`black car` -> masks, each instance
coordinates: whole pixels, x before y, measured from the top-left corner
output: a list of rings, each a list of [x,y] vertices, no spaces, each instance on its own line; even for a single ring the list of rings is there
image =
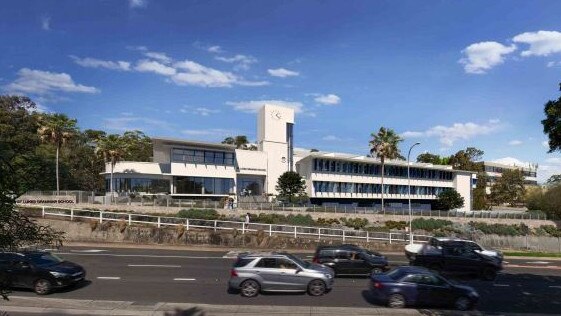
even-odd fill
[[[478,293],[471,287],[457,284],[447,280],[441,276],[434,273],[425,268],[419,267],[403,266],[386,273],[371,275],[370,292],[376,303],[387,305],[393,308],[402,308],[408,306],[443,307],[454,307],[460,310],[466,310],[474,308],[479,299]]]
[[[28,251],[24,252],[0,252],[0,273],[7,278],[12,288],[28,288],[33,289],[38,295],[46,295],[55,289],[70,286],[85,279],[86,273],[83,267],[74,263],[63,260],[55,255],[48,252],[38,251]]]
[[[416,266],[422,266],[445,274],[464,275],[475,275],[480,277],[485,280],[494,280],[497,274],[502,268],[502,261],[498,258],[485,255],[475,251],[469,247],[461,247],[450,245],[443,245],[441,252],[428,254],[417,254],[409,264]]]
[[[380,273],[389,269],[387,258],[379,253],[360,248],[354,245],[341,245],[339,246],[319,246],[316,250],[313,260],[313,262],[325,265],[332,268],[337,276],[348,275],[368,275],[372,273]]]

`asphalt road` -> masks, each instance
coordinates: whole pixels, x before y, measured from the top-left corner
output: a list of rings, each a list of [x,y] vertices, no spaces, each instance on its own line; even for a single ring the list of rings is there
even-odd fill
[[[87,281],[78,286],[53,293],[49,297],[79,299],[133,301],[139,305],[153,305],[159,302],[174,302],[208,304],[310,306],[364,307],[373,306],[366,293],[368,278],[337,278],[333,290],[322,297],[311,297],[305,294],[265,294],[250,299],[226,292],[230,268],[234,260],[232,254],[225,251],[185,251],[173,250],[69,247],[56,252],[65,259],[80,264],[86,268],[88,274]],[[484,313],[535,313],[556,315],[561,314],[561,261],[551,261],[540,259],[506,259],[506,269],[492,282],[465,279],[459,281],[475,287],[482,298],[477,309]],[[388,255],[391,265],[402,265],[407,264],[406,258],[402,255]],[[15,291],[12,295],[25,296],[35,296],[31,291]],[[310,260],[310,254],[299,254],[302,258]]]

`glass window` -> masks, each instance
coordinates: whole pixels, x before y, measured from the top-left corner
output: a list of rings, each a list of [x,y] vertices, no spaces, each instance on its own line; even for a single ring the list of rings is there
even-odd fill
[[[293,262],[287,259],[282,258],[278,258],[277,260],[278,268],[283,269],[292,269],[296,270],[298,268],[296,264]]]
[[[214,194],[214,179],[212,178],[204,178],[204,194]]]

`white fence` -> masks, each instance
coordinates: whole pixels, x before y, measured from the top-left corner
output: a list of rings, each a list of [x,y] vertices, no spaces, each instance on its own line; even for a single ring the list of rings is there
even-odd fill
[[[333,238],[340,239],[344,242],[355,240],[368,242],[372,241],[403,242],[409,242],[409,234],[401,231],[393,232],[377,232],[358,230],[352,230],[324,227],[311,227],[273,224],[251,223],[247,224],[240,221],[229,221],[194,219],[127,213],[112,212],[71,208],[66,208],[46,206],[39,206],[32,208],[37,211],[37,216],[46,217],[58,217],[72,221],[75,219],[87,219],[99,221],[99,223],[110,221],[124,222],[129,225],[136,224],[153,225],[159,227],[171,227],[184,226],[186,230],[193,229],[205,229],[217,231],[222,230],[237,230],[244,234],[247,232],[255,232],[262,231],[270,236],[275,235],[287,235],[295,238],[302,237],[317,237],[319,241],[323,238]],[[414,242],[425,242],[432,236],[422,235],[413,235]]]

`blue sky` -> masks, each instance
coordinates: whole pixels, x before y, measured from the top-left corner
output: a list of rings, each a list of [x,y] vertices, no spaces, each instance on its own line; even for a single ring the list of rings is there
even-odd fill
[[[382,126],[393,128],[404,136],[403,151],[419,140],[418,153],[425,151],[448,155],[469,145],[485,150],[485,159],[539,163],[539,180],[561,171],[560,154],[547,154],[541,123],[544,102],[559,96],[558,84],[561,80],[561,1],[555,1],[245,1],[153,1],[147,0],[45,1],[4,1],[0,13],[0,88],[2,93],[20,93],[30,95],[45,111],[62,112],[78,119],[81,128],[94,128],[117,132],[129,129],[141,129],[151,136],[167,136],[218,141],[229,135],[245,134],[255,140],[255,109],[265,101],[296,107],[295,143],[298,147],[367,154],[369,134]]]

